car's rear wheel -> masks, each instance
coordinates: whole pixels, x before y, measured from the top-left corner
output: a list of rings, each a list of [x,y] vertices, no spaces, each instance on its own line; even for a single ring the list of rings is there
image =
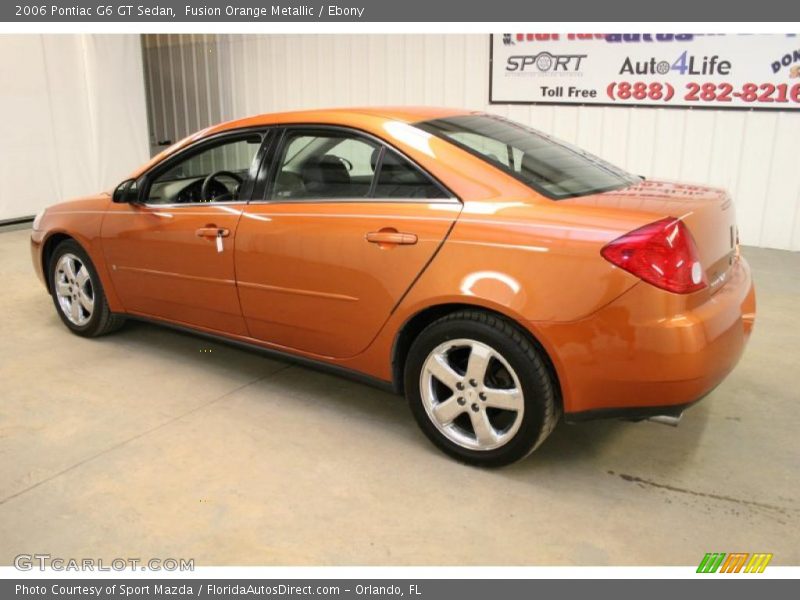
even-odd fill
[[[49,277],[51,293],[57,312],[64,323],[72,332],[85,337],[96,337],[118,329],[124,322],[124,316],[112,313],[109,308],[101,283],[95,268],[87,254],[79,244],[73,240],[63,240],[55,249],[49,261]]]
[[[502,466],[523,458],[539,446],[554,428],[560,414],[555,383],[540,352],[520,330],[506,319],[478,310],[466,310],[453,313],[437,320],[420,333],[411,346],[405,368],[405,388],[412,412],[424,433],[442,450],[461,461],[483,466]]]

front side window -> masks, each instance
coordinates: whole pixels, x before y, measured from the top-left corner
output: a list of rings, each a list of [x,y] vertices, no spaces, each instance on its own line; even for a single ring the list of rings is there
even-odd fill
[[[375,141],[343,131],[326,131],[322,132],[295,132],[289,134],[280,153],[270,197],[275,200],[357,199],[362,198],[389,199],[444,198],[448,195],[434,181],[406,159]]]
[[[191,154],[186,158],[170,166],[152,181],[147,196],[147,204],[185,204],[203,202],[223,202],[238,201],[241,190],[262,140],[261,134],[250,134],[225,141]]]
[[[622,188],[638,183],[640,179],[581,149],[514,122],[495,116],[477,114],[440,119],[418,123],[416,127],[449,141],[480,157],[552,199],[560,199],[598,193]]]

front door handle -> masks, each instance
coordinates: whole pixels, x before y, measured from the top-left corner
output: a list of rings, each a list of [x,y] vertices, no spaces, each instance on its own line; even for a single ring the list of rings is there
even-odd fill
[[[393,229],[385,229],[374,232],[370,232],[366,234],[366,241],[371,243],[393,245],[412,245],[417,243],[418,239],[416,234],[410,233],[399,232]]]
[[[206,226],[208,227],[203,227],[196,230],[196,235],[199,237],[209,237],[213,238],[220,237],[228,237],[230,234],[230,230],[223,228],[219,228],[215,226]]]

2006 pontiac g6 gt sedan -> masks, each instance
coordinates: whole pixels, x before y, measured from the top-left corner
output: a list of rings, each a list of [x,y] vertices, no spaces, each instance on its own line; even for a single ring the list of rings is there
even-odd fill
[[[292,356],[380,383],[406,395],[416,421],[434,444],[458,460],[486,466],[504,465],[527,455],[544,441],[562,414],[568,422],[604,417],[676,420],[686,407],[717,386],[737,363],[754,324],[755,300],[749,267],[739,254],[734,205],[725,190],[642,179],[540,132],[499,117],[460,110],[425,108],[367,108],[296,112],[258,116],[211,127],[165,150],[111,192],[54,205],[36,216],[32,236],[33,262],[64,324],[77,335],[93,337],[118,329],[128,317],[145,319]]]

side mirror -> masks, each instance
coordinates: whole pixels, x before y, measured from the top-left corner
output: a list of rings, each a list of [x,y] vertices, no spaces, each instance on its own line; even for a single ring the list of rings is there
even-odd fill
[[[131,179],[121,182],[114,191],[112,197],[112,201],[115,203],[133,203],[137,201],[138,193],[137,195],[138,188],[136,180]]]

